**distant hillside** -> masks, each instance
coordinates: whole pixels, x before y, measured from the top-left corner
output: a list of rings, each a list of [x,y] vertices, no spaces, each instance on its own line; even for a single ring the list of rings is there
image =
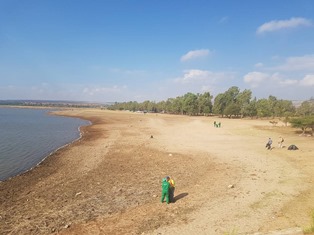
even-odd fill
[[[314,103],[314,98],[312,98],[308,100],[292,100],[292,102],[295,107],[299,107],[304,101],[308,101]]]
[[[111,102],[99,103],[94,102],[74,101],[65,101],[45,100],[0,100],[0,105],[21,106],[39,106],[58,107],[105,107],[109,106],[114,103]]]

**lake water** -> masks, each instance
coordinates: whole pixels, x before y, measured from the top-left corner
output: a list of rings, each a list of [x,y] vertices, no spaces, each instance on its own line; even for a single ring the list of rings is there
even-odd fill
[[[79,126],[85,126],[90,124],[90,122],[82,119],[49,115],[48,112],[52,110],[42,109],[5,108],[0,107],[0,181],[2,181],[22,173],[30,169],[35,166],[51,153],[59,148],[80,138]]]

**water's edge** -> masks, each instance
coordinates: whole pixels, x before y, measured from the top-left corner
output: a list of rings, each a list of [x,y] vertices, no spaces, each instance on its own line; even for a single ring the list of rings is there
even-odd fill
[[[84,118],[79,117],[75,117],[68,115],[62,115],[55,112],[62,111],[55,108],[45,107],[43,107],[43,109],[47,109],[47,114],[53,116],[59,116],[67,118],[75,119],[79,119],[83,121],[87,121],[89,123],[86,125],[82,125],[78,127],[79,135],[79,137],[55,149],[49,153],[43,156],[43,159],[41,160],[32,167],[26,170],[15,175],[9,177],[3,180],[0,180],[0,184],[2,182],[8,181],[16,177],[23,175],[37,167],[41,164],[49,157],[53,155],[60,150],[67,147],[72,144],[82,139],[84,133],[81,130],[82,127],[85,127],[93,125],[92,121]],[[20,108],[35,109],[37,108],[29,107],[4,107],[7,108]],[[51,109],[50,111],[48,110]],[[1,109],[1,105],[0,107]]]

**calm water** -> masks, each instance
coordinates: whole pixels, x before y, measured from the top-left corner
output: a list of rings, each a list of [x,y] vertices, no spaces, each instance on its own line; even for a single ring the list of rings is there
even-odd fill
[[[82,119],[47,115],[50,110],[32,109],[6,108],[0,108],[0,182],[11,177],[17,175],[30,169],[39,163],[47,156],[55,150],[79,138],[80,136],[79,127],[90,124],[89,122]]]

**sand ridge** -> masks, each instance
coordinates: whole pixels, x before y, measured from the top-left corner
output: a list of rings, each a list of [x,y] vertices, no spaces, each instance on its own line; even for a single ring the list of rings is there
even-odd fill
[[[84,118],[92,121],[93,125],[82,128],[83,138],[67,147],[58,151],[33,170],[0,184],[0,197],[1,203],[0,232],[4,234],[46,234],[50,233],[71,234],[220,234],[236,230],[238,234],[248,234],[256,232],[264,232],[292,227],[304,227],[310,225],[310,213],[314,210],[313,183],[314,176],[313,149],[313,137],[299,137],[291,127],[273,127],[268,120],[244,120],[222,119],[215,117],[194,117],[159,114],[143,114],[90,109],[73,109],[60,112],[58,114]],[[160,203],[160,179],[166,175],[172,175],[176,181],[177,187],[175,194],[177,202],[169,205]],[[290,143],[296,144],[301,150],[293,151],[277,148],[276,142],[280,135],[285,137],[285,147]],[[265,144],[269,136],[273,138],[275,148],[269,152],[265,148]],[[215,128],[212,123],[218,119],[222,124],[222,128]]]

